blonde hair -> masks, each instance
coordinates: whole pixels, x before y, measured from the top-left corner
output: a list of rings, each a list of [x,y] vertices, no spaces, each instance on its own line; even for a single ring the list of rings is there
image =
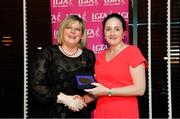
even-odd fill
[[[59,26],[56,37],[57,39],[57,43],[58,45],[62,45],[64,41],[64,34],[63,33],[65,28],[71,23],[78,21],[80,24],[82,28],[82,33],[83,37],[80,41],[80,47],[83,48],[86,46],[86,29],[85,24],[83,20],[83,19],[76,15],[71,15],[67,17],[66,17]]]

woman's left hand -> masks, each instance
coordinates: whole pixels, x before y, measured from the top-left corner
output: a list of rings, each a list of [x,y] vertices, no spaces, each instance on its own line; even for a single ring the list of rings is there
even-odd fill
[[[106,87],[99,83],[92,83],[90,84],[95,86],[95,88],[89,89],[84,89],[84,91],[85,91],[96,96],[102,96],[107,95],[109,88]]]

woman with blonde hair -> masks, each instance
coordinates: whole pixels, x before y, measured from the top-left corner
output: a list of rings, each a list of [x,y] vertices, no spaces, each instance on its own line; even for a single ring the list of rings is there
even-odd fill
[[[75,97],[79,96],[79,97],[87,94],[87,92],[78,89],[77,86],[76,77],[75,79],[77,73],[89,73],[94,74],[95,55],[92,51],[86,48],[86,30],[84,21],[76,15],[71,15],[64,19],[60,25],[57,34],[57,44],[43,49],[41,53],[35,63],[34,62],[33,76],[30,84],[32,88],[32,92],[36,99],[42,104],[47,105],[46,109],[48,110],[45,115],[35,117],[39,117],[60,118],[87,118],[91,116],[91,111],[93,107],[93,104],[86,107],[86,103],[82,99],[74,98]],[[37,114],[38,116],[38,111]]]

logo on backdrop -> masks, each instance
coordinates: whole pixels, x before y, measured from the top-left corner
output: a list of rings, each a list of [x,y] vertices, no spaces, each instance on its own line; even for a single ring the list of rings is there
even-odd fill
[[[52,0],[52,3],[53,7],[68,7],[73,6],[72,1],[73,0]]]
[[[90,28],[92,29],[87,29],[87,38],[100,38],[101,37],[100,34],[100,28],[98,27],[94,28],[96,29]]]
[[[65,16],[74,15],[78,15],[80,17],[85,21],[86,21],[86,11],[82,12],[84,13],[70,13],[65,15]]]
[[[97,53],[103,52],[102,51],[107,49],[109,47],[107,45],[103,44],[98,44],[96,45],[92,45],[92,51],[93,49],[94,53],[98,54]]]
[[[60,21],[61,14],[59,11],[57,14],[51,14],[51,23],[54,24],[57,22],[58,24],[61,20]]]
[[[100,13],[95,12],[93,13],[92,14],[92,22],[102,22],[102,21],[107,15],[108,14],[104,12]]]
[[[99,4],[97,0],[78,0],[78,6],[80,7],[93,6],[98,6]]]
[[[125,4],[125,1],[123,0],[104,0],[104,5],[107,6],[112,6]]]
[[[54,43],[56,43],[56,36],[58,29],[56,31],[54,28],[53,33],[53,38],[54,40],[55,38]]]

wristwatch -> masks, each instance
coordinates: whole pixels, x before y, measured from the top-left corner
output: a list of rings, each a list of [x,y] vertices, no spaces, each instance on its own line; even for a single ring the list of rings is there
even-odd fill
[[[108,91],[108,96],[112,96],[112,90],[110,88]]]

